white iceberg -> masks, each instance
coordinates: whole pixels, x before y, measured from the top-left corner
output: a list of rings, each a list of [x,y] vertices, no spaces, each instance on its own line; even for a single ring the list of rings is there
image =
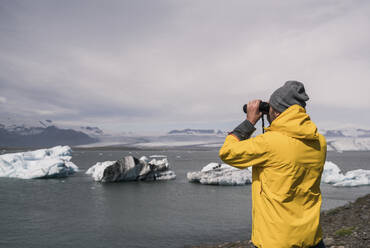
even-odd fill
[[[370,185],[370,170],[357,169],[357,170],[348,171],[345,175],[342,181],[335,183],[334,186],[342,186],[349,187],[366,185]]]
[[[0,177],[5,177],[26,179],[43,178],[47,178],[66,177],[78,171],[78,167],[70,161],[72,157],[72,149],[68,146],[57,146],[52,148],[32,151],[0,155]]]
[[[85,173],[92,176],[92,178],[96,181],[101,181],[102,179],[105,168],[106,168],[111,165],[115,163],[117,161],[107,161],[103,162],[99,162],[97,163],[93,166],[88,169]]]
[[[165,155],[151,155],[148,157],[153,158],[167,158],[167,156]],[[145,157],[145,156],[144,155],[144,157]]]
[[[201,171],[189,172],[187,174],[188,181],[202,184],[217,185],[242,185],[251,184],[252,180],[252,175],[250,170],[248,169],[241,170],[226,164],[210,163],[204,167],[203,167]]]
[[[324,165],[324,168],[321,179],[321,182],[329,184],[334,184],[339,182],[343,180],[344,176],[341,171],[341,170],[337,165],[330,161],[326,161]]]
[[[149,158],[144,156],[139,159],[132,156],[127,156],[123,158],[116,161],[111,161],[99,162],[88,169],[85,173],[92,176],[95,181],[104,182],[136,181],[171,180],[176,178],[175,173],[171,170],[166,156],[160,156],[161,159]]]
[[[327,161],[324,166],[324,170],[323,172],[321,181],[325,183],[332,184],[334,185],[332,186],[344,186],[349,187],[366,185],[370,185],[370,170],[365,170],[361,169],[353,170],[349,171],[344,174],[342,173],[340,168],[335,164],[333,162]]]
[[[202,184],[221,185],[246,185],[252,183],[252,178],[251,167],[248,167],[248,169],[241,170],[226,164],[210,163],[203,167],[201,171],[189,172],[187,174],[187,178],[189,182],[193,182]],[[348,171],[347,173],[343,174],[338,166],[334,163],[330,161],[326,161],[322,175],[321,182],[331,184],[336,187],[343,186],[349,187],[366,185],[370,185],[370,170],[366,170],[360,169]]]

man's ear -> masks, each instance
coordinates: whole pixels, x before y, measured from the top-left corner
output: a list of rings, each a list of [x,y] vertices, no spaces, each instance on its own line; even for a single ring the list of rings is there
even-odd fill
[[[275,110],[273,110],[274,117],[277,118],[281,113]]]

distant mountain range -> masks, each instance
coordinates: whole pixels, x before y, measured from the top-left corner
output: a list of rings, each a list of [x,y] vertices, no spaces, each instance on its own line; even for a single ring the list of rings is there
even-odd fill
[[[338,129],[322,130],[321,133],[326,137],[328,148],[328,150],[332,150],[340,152],[343,151],[370,151],[370,130],[355,128],[344,128],[342,129]]]
[[[177,147],[185,147],[199,148],[206,147],[220,147],[223,143],[227,133],[220,130],[208,129],[179,129],[172,130],[163,135],[137,135],[132,133],[120,134],[121,135],[108,134],[98,127],[86,126],[67,128],[60,127],[51,120],[43,120],[27,124],[16,124],[12,123],[4,124],[0,124],[0,147],[49,147],[59,145],[79,146],[86,147],[109,146],[122,146],[142,148]],[[361,150],[370,150],[370,130],[355,128],[343,128],[341,129],[328,129],[319,131],[326,137],[328,145],[328,150],[340,151]]]
[[[348,129],[330,130],[324,130],[322,131],[323,135],[327,138],[339,138],[343,137],[360,138],[369,138],[370,136],[370,130],[361,129],[351,128],[346,128]]]
[[[98,142],[100,140],[95,136],[91,134],[100,132],[94,128],[86,129],[89,127],[81,128],[82,130],[87,129],[87,133],[78,130],[70,129],[65,129],[55,126],[51,120],[46,120],[44,121],[39,121],[38,126],[28,126],[24,124],[18,125],[14,124],[8,125],[0,124],[0,147],[47,147],[59,145],[68,145],[73,146],[85,144]],[[90,131],[90,135],[86,134]]]

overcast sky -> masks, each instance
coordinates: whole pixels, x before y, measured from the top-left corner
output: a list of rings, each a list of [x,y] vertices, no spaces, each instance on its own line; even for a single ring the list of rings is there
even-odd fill
[[[16,115],[21,118],[43,120],[48,118],[64,125],[85,125],[98,126],[106,130],[124,132],[132,131],[139,132],[166,131],[176,128],[210,128],[231,130],[245,118],[241,109],[243,104],[255,98],[267,100],[272,92],[286,81],[292,79],[304,82],[309,98],[307,111],[320,128],[333,128],[351,125],[370,128],[370,1],[332,0],[286,0],[282,1],[210,0],[139,0],[123,1],[36,0],[30,1],[0,0],[0,116]]]

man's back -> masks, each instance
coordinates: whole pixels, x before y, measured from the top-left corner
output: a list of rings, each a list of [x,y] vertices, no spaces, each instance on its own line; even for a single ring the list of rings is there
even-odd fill
[[[303,107],[294,104],[272,122],[266,133],[240,142],[234,135],[229,135],[220,151],[220,158],[227,163],[239,168],[245,168],[253,165],[252,200],[253,205],[252,214],[253,218],[252,241],[259,248],[272,247],[276,248],[283,247],[309,247],[318,243],[322,238],[321,228],[319,222],[321,202],[320,183],[321,175],[326,157],[326,143],[324,137],[317,132],[317,128],[306,113]]]

